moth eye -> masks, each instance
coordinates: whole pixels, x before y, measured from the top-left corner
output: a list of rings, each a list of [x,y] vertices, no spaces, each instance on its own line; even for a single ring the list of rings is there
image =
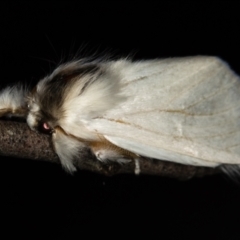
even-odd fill
[[[49,130],[50,129],[49,125],[45,122],[44,124],[43,122],[43,127],[45,130]]]
[[[49,126],[47,122],[43,122],[39,125],[38,130],[39,131],[43,133],[50,134],[51,134],[53,129]]]

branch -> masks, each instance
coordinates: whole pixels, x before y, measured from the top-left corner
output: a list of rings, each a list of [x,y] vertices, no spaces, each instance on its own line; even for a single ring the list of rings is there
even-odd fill
[[[26,123],[9,121],[2,121],[0,123],[0,155],[36,160],[43,160],[57,163],[61,163],[52,148],[50,135],[40,134],[30,130]],[[211,168],[197,167],[184,165],[170,162],[143,158],[139,160],[141,174],[146,174],[164,176],[185,180],[195,177],[199,177],[207,175],[211,175],[220,171],[217,169]],[[78,168],[95,172],[109,176],[122,173],[134,173],[135,166],[134,162],[122,165],[115,163],[104,164],[97,160],[89,150],[88,148],[83,148],[79,154],[79,159],[74,163]]]

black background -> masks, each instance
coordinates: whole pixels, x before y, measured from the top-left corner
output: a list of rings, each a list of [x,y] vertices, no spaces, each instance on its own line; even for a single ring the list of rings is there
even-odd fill
[[[109,178],[92,173],[80,171],[74,176],[70,176],[63,171],[59,165],[29,160],[1,157],[1,195],[0,216],[2,222],[0,229],[7,230],[8,236],[15,234],[33,239],[43,239],[47,237],[70,239],[90,237],[119,237],[128,238],[132,233],[135,238],[144,237],[149,239],[154,237],[164,239],[239,239],[240,215],[240,186],[220,175],[181,182],[173,179],[150,176],[121,175]],[[210,4],[202,2],[170,2],[166,3],[145,1],[122,2],[118,1],[104,2],[45,2],[38,3],[34,2],[5,3],[0,6],[0,23],[1,39],[0,52],[1,86],[18,81],[33,84],[50,71],[62,60],[67,60],[74,56],[102,56],[109,53],[114,56],[131,56],[135,59],[142,59],[194,55],[216,55],[227,61],[236,72],[240,73],[240,16],[237,2],[215,2]]]

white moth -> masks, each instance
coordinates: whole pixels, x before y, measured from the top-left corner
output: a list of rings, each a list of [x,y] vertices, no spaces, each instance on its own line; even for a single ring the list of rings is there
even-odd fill
[[[231,70],[227,64],[215,57],[196,56],[198,57],[171,58],[160,60],[152,60],[133,62],[129,60],[123,60],[100,62],[71,61],[56,68],[53,73],[40,81],[31,93],[19,86],[4,89],[0,95],[0,115],[17,115],[26,116],[28,124],[33,131],[40,128],[51,131],[54,148],[64,168],[68,171],[72,172],[76,170],[72,160],[78,156],[79,149],[86,145],[92,150],[98,160],[106,162],[110,160],[122,163],[144,157],[170,161],[188,165],[212,167],[222,166],[222,169],[234,171],[240,164],[240,81],[238,76]]]

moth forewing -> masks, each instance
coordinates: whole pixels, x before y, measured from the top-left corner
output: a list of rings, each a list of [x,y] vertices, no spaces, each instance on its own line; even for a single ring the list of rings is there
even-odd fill
[[[94,119],[88,123],[88,129],[102,134],[111,142],[123,148],[143,156],[178,162],[183,164],[187,164],[201,166],[217,166],[221,164],[240,164],[239,144],[240,142],[239,126],[240,104],[240,86],[239,77],[229,68],[227,64],[217,58],[211,57],[189,57],[185,58],[176,58],[164,60],[154,61],[151,67],[145,63],[136,63],[128,62],[129,66],[125,69],[135,69],[136,73],[135,79],[132,72],[129,76],[127,70],[125,76],[122,69],[118,70],[123,76],[125,85],[121,92],[131,96],[118,106],[110,110],[102,117]],[[146,70],[143,66],[147,66]]]

